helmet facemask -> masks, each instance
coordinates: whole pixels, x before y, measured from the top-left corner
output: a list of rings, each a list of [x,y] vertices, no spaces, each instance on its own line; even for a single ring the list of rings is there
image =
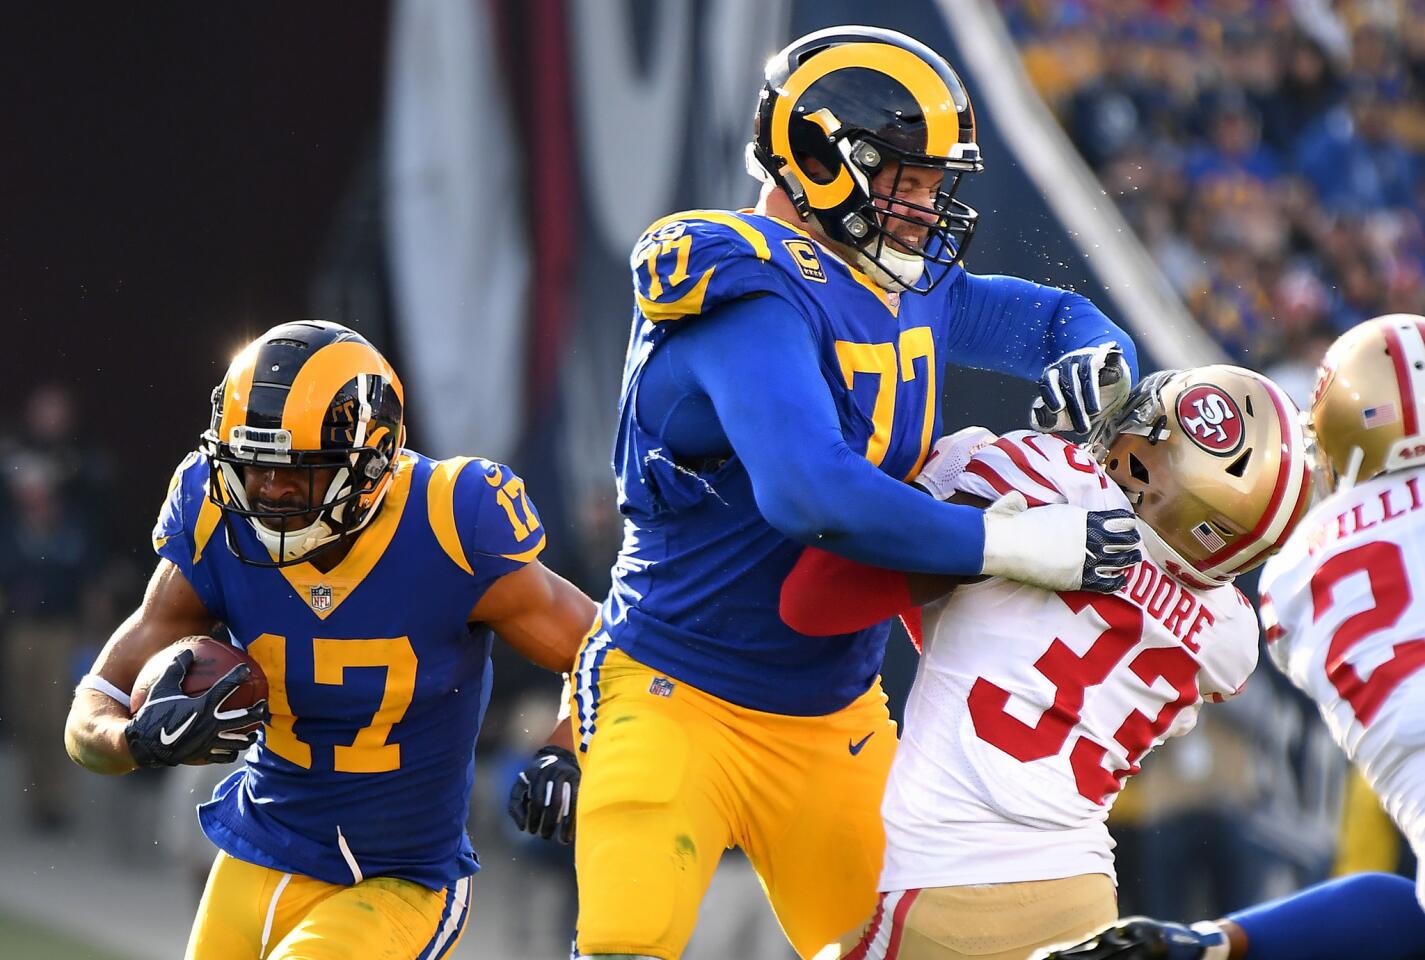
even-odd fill
[[[1184,370],[1164,371],[1148,376],[1136,386],[1120,410],[1098,426],[1088,440],[1090,451],[1124,492],[1139,517],[1147,551],[1161,567],[1190,586],[1208,588],[1224,584],[1268,559],[1290,535],[1310,503],[1311,483],[1298,411],[1278,386],[1259,374],[1225,364]]]
[[[838,27],[812,33],[793,42],[769,61],[755,120],[748,167],[754,176],[783,190],[802,219],[813,223],[830,242],[852,252],[848,259],[885,291],[926,293],[949,275],[971,242],[978,214],[956,198],[962,176],[983,169],[976,139],[973,109],[962,82],[944,58],[914,39],[892,31],[868,27]],[[931,178],[916,177],[915,202],[901,197],[911,171],[930,172]],[[905,239],[895,234],[908,226]],[[872,189],[879,175],[882,189]]]
[[[833,211],[812,214],[821,230],[832,240],[856,250],[856,266],[887,290],[925,293],[934,287],[961,258],[973,236],[979,213],[955,197],[965,173],[979,170],[978,162],[964,164],[906,151],[861,130],[829,136],[841,169],[849,172],[855,185],[849,200]],[[901,194],[909,170],[927,171],[938,178],[931,205],[913,202]],[[889,166],[895,170],[888,192],[875,190],[876,179]],[[915,243],[895,233],[898,225],[909,227],[921,237]]]
[[[321,444],[316,448],[295,448],[292,428],[232,424],[222,437],[224,384],[214,390],[213,423],[203,435],[200,447],[210,465],[209,498],[221,508],[229,547],[245,563],[273,568],[306,562],[348,543],[373,520],[390,485],[404,435],[398,398],[384,376],[357,373],[322,410],[312,411],[321,424],[311,436]],[[245,470],[287,470],[298,474],[296,502],[288,506],[253,503],[247,492]],[[238,535],[232,519],[246,520],[262,550]],[[301,526],[284,529],[296,521]]]
[[[204,450],[210,461],[210,496],[224,509],[224,516],[245,519],[270,557],[255,556],[244,548],[228,527],[228,542],[235,553],[246,562],[261,566],[284,566],[313,559],[355,536],[374,516],[388,484],[383,484],[391,462],[387,453],[374,447],[362,447],[339,453],[320,450],[292,451],[290,432],[284,429],[268,430],[236,426],[229,443],[218,443],[210,433],[204,435]],[[302,472],[305,481],[297,484],[298,489],[306,488],[300,504],[289,507],[263,507],[252,504],[247,495],[244,469],[271,469]],[[326,471],[333,471],[325,490],[318,496],[319,478]],[[305,525],[294,529],[283,529],[294,518],[311,518]]]
[[[1140,437],[1151,447],[1163,442],[1170,436],[1169,420],[1161,394],[1162,388],[1181,370],[1165,370],[1152,373],[1136,384],[1116,414],[1100,421],[1090,433],[1086,445],[1096,462],[1107,465],[1117,452],[1127,461],[1126,471],[1129,476],[1145,486],[1136,488],[1119,483],[1135,512],[1143,505],[1152,475],[1132,451],[1115,449],[1123,437]],[[1149,555],[1162,567],[1199,588],[1207,588],[1229,582],[1232,578],[1209,578],[1198,575],[1190,562],[1178,552],[1150,522],[1140,516],[1139,529]]]

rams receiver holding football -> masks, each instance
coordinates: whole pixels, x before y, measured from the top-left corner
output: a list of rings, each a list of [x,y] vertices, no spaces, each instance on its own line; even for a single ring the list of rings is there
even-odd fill
[[[990,573],[1055,589],[1114,590],[1140,555],[1130,513],[1059,504],[1031,510],[1017,497],[984,509],[935,502],[901,482],[919,471],[936,436],[947,360],[1045,379],[1044,422],[1086,427],[1102,406],[1098,375],[1112,366],[1125,392],[1135,363],[1127,336],[1083,297],[1009,277],[970,275],[960,266],[977,214],[954,197],[961,177],[981,168],[971,104],[955,71],[929,47],[892,31],[844,26],[798,39],[770,61],[757,113],[750,168],[766,185],[757,211],[688,211],[654,222],[632,251],[635,308],[614,457],[625,537],[598,625],[579,650],[572,698],[582,778],[575,837],[579,895],[578,956],[672,958],[681,955],[723,849],[738,844],[752,860],[790,943],[805,957],[871,912],[883,843],[879,805],[896,738],[877,676],[888,628],[882,625],[836,639],[807,638],[778,619],[778,590],[805,542],[883,566],[956,574]]]
[[[469,457],[435,461],[404,448],[402,386],[388,363],[366,340],[339,324],[301,320],[275,327],[242,350],[213,394],[211,427],[174,476],[153,537],[159,561],[141,605],[114,633],[77,691],[65,736],[70,755],[83,766],[104,774],[188,762],[231,762],[257,738],[247,763],[226,779],[198,812],[204,831],[219,848],[187,947],[190,960],[381,957],[433,960],[450,955],[470,915],[471,876],[479,867],[465,830],[476,740],[491,690],[491,630],[539,665],[565,671],[596,612],[591,600],[537,562],[546,536],[519,477],[503,465]],[[211,632],[221,622],[269,681],[270,703],[224,710],[224,699],[250,668],[242,664],[204,693],[187,696],[179,686],[193,654],[179,654],[131,718],[127,694],[144,663],[180,637]],[[265,719],[262,737],[248,731]]]

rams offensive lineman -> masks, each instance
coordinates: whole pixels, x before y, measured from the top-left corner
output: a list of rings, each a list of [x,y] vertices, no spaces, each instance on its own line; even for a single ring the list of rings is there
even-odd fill
[[[543,667],[565,671],[596,612],[591,600],[537,562],[546,537],[520,478],[500,464],[463,456],[438,462],[404,448],[403,388],[387,361],[363,338],[336,323],[301,321],[276,326],[240,352],[213,396],[211,427],[174,475],[153,536],[159,559],[141,606],[115,631],[76,693],[66,732],[68,752],[83,766],[103,774],[188,762],[231,762],[258,736],[243,729],[267,719],[246,764],[226,779],[198,812],[204,831],[219,848],[187,947],[189,960],[371,957],[432,960],[450,955],[470,915],[471,878],[479,866],[465,831],[476,739],[491,692],[491,630]],[[134,717],[126,694],[145,661],[181,636],[210,633],[221,622],[268,677],[270,703],[224,712],[221,701],[248,669],[242,665],[204,694],[186,697],[179,686],[193,654],[179,654]]]
[[[738,844],[752,860],[790,943],[805,957],[871,912],[883,841],[878,807],[896,739],[877,677],[887,627],[827,640],[803,637],[778,620],[777,591],[804,543],[816,542],[858,560],[943,573],[991,573],[1061,589],[1114,590],[1140,555],[1130,513],[1056,505],[1025,511],[1022,497],[983,510],[934,502],[901,482],[918,471],[938,430],[940,389],[948,360],[1034,377],[1046,373],[1047,420],[1084,426],[1100,411],[1099,374],[1111,365],[1126,389],[1135,361],[1129,338],[1082,297],[1009,277],[973,277],[960,266],[977,214],[954,197],[962,175],[981,169],[971,105],[959,78],[940,56],[911,38],[886,30],[845,26],[804,36],[771,59],[758,108],[750,167],[766,184],[757,211],[687,211],[656,221],[631,254],[636,299],[614,458],[626,535],[600,619],[578,655],[572,700],[582,777],[575,835],[579,898],[576,952],[580,957],[679,957],[692,931],[700,902],[724,849]]]

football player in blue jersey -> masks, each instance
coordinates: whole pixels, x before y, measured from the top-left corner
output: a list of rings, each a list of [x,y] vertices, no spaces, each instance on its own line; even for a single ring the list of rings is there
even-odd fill
[[[750,167],[766,184],[757,211],[685,211],[654,222],[632,250],[635,308],[614,457],[625,538],[599,622],[578,653],[573,700],[582,769],[575,838],[580,903],[576,947],[579,957],[678,957],[723,849],[740,845],[755,865],[785,933],[802,957],[860,923],[871,912],[884,839],[878,808],[897,737],[877,675],[888,629],[884,624],[846,637],[810,638],[792,631],[777,616],[779,588],[806,543],[887,567],[949,574],[1002,576],[1057,590],[1115,590],[1141,554],[1131,514],[1058,505],[1027,510],[1017,495],[982,509],[935,502],[902,482],[918,473],[939,430],[940,389],[952,361],[1042,379],[1040,426],[1088,426],[1114,397],[1100,395],[1101,382],[1125,394],[1137,363],[1129,337],[1083,297],[1011,277],[970,275],[961,265],[977,215],[955,196],[962,176],[981,169],[972,105],[957,75],[940,56],[910,37],[879,29],[844,26],[798,39],[770,61],[756,116]]]
[[[465,456],[438,462],[404,448],[402,386],[388,363],[363,337],[335,323],[302,321],[276,326],[240,352],[213,396],[211,428],[176,471],[153,535],[159,561],[142,603],[115,631],[77,691],[66,732],[68,752],[81,765],[104,774],[189,762],[232,762],[251,744],[246,760],[198,810],[203,830],[219,848],[186,950],[190,960],[382,957],[433,960],[450,955],[470,916],[471,879],[479,865],[465,831],[477,736],[491,692],[492,631],[539,665],[565,672],[596,613],[592,600],[538,563],[546,536],[520,478],[503,465]],[[249,668],[242,664],[206,692],[188,697],[179,686],[193,654],[179,654],[132,717],[127,694],[145,661],[182,636],[212,633],[220,623],[261,667],[268,683],[269,702],[225,711],[224,700]]]

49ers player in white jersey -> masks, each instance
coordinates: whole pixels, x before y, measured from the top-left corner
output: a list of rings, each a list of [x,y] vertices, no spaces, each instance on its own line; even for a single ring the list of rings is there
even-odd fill
[[[1425,662],[1425,322],[1425,316],[1396,314],[1376,318],[1351,329],[1331,346],[1320,366],[1309,417],[1320,473],[1331,495],[1316,505],[1263,573],[1261,616],[1272,661],[1316,702],[1335,740],[1364,775],[1410,843],[1422,866],[1413,889],[1407,879],[1385,874],[1356,874],[1192,927],[1146,918],[1128,919],[1082,942],[1042,954],[1050,960],[1330,960],[1346,956],[1393,960],[1425,956]]]
[[[1222,700],[1239,690],[1257,663],[1256,614],[1230,581],[1267,558],[1305,512],[1311,486],[1297,410],[1275,383],[1238,367],[1217,366],[1155,374],[1138,384],[1121,412],[1107,419],[1084,448],[1052,436],[1020,431],[999,438],[978,427],[941,439],[929,468],[917,481],[935,494],[985,502],[1022,497],[1031,505],[1068,502],[1090,509],[1133,508],[1139,515],[1149,558],[1136,566],[1117,594],[1054,593],[997,579],[965,583],[922,607],[924,651],[906,709],[905,729],[882,804],[887,838],[879,908],[864,929],[824,955],[861,958],[1021,960],[1037,947],[1084,935],[1117,917],[1112,842],[1104,822],[1116,795],[1154,745],[1192,729],[1202,700]],[[823,552],[807,552],[783,589],[783,613],[794,627],[821,632],[840,626],[828,611],[860,604],[854,616],[884,616],[893,606],[945,593],[946,579],[874,572]]]
[[[1297,534],[1264,571],[1262,617],[1271,658],[1292,681],[1316,701],[1335,740],[1362,772],[1425,866],[1425,509],[1425,316],[1389,315],[1359,325],[1335,341],[1319,370],[1311,411],[1312,427],[1327,482],[1336,491],[1313,509]],[[1425,873],[1417,877],[1417,898],[1425,906]]]

